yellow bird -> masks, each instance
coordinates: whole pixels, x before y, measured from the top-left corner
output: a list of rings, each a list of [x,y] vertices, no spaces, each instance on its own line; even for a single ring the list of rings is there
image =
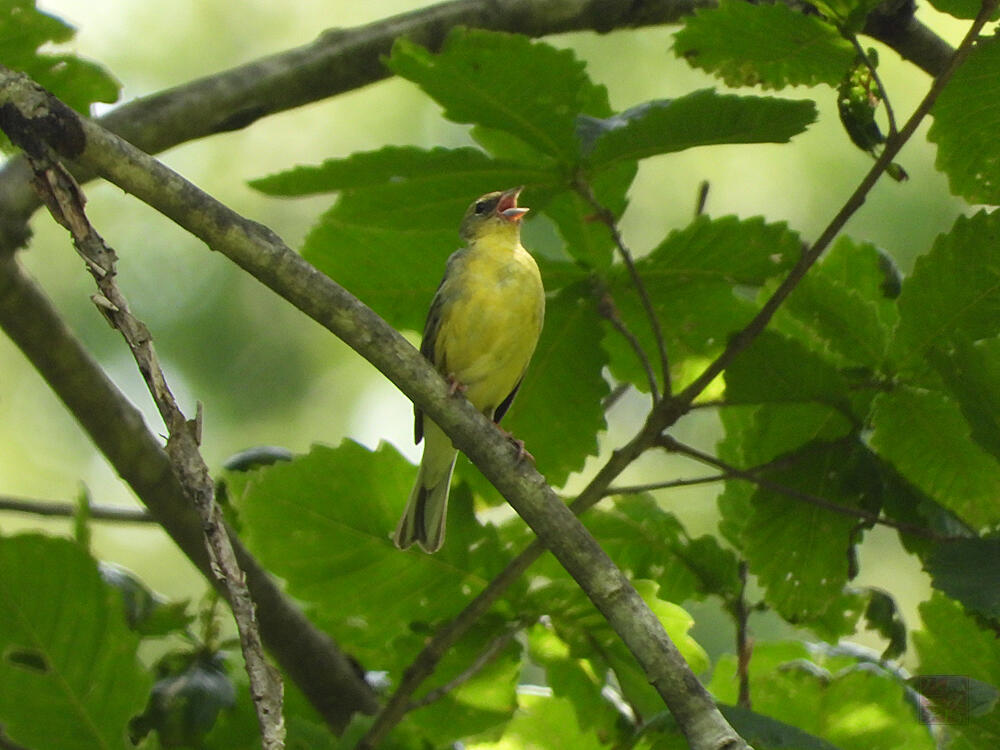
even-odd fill
[[[520,245],[520,222],[529,209],[516,206],[522,187],[483,195],[467,209],[459,230],[465,246],[448,258],[445,274],[431,303],[420,350],[457,391],[461,391],[480,412],[498,422],[512,402],[535,349],[543,325],[544,311],[544,289],[535,259]],[[441,548],[445,533],[448,495],[457,452],[448,436],[435,424],[415,408],[415,442],[425,438],[425,447],[418,475],[405,510],[394,534],[395,545],[404,550],[415,543],[430,554]]]

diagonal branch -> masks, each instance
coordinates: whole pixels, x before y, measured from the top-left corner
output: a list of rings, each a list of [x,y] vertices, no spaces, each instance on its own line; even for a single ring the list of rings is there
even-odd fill
[[[590,185],[581,178],[574,180],[574,189],[594,210],[599,220],[606,225],[631,279],[632,285],[642,305],[657,347],[664,392],[668,398],[672,393],[670,369],[664,336],[660,322],[643,281],[637,270],[633,257],[620,232],[616,218],[612,211],[599,201]],[[616,313],[614,318],[607,316],[620,329],[626,331],[626,337],[635,349],[649,376],[651,392],[654,404],[659,400],[656,380],[653,376],[646,356],[634,336],[627,332]]]
[[[517,448],[466,400],[455,401],[447,384],[411,344],[356,298],[302,259],[269,230],[240,216],[146,154],[61,105],[38,106],[38,87],[25,77],[0,69],[0,109],[26,107],[17,113],[49,138],[45,143],[66,158],[72,158],[152,206],[232,260],[347,343],[381,371],[430,418],[444,430],[518,512],[579,585],[626,644],[677,721],[693,750],[726,747],[736,750],[747,746],[722,716],[708,692],[692,672],[659,621],[627,579],[534,468],[519,460]]]

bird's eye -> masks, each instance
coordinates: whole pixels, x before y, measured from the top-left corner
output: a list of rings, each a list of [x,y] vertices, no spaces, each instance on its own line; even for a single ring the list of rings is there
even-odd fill
[[[488,202],[480,200],[476,203],[474,207],[474,211],[476,215],[481,215],[485,213],[488,207]]]

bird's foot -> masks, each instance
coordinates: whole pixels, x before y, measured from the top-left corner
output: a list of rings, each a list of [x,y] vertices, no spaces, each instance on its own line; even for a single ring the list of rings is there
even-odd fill
[[[447,377],[447,381],[449,385],[449,396],[453,396],[457,393],[465,393],[467,386],[460,382],[452,372]]]
[[[519,462],[526,459],[535,465],[535,457],[526,449],[524,441],[517,438],[511,433],[507,431],[498,424],[496,426],[502,435],[516,447],[518,452],[517,458]]]

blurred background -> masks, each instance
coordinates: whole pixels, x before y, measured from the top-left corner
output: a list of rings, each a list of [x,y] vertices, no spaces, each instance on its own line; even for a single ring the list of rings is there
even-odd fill
[[[91,220],[120,256],[119,280],[136,313],[151,329],[171,386],[190,417],[198,400],[205,408],[203,452],[213,472],[233,453],[255,445],[279,445],[301,453],[317,442],[335,444],[348,437],[370,446],[387,440],[415,461],[410,404],[387,380],[335,338],[182,230],[115,187],[95,182],[85,187]],[[168,4],[131,0],[44,0],[39,7],[79,28],[69,50],[105,65],[123,84],[122,102],[312,41],[324,28],[356,26],[431,3],[402,0],[297,0],[280,4],[264,0],[181,0]],[[711,182],[707,213],[785,221],[808,241],[816,237],[870,166],[872,160],[849,143],[839,124],[832,88],[787,90],[781,95],[816,98],[821,120],[788,145],[702,148],[643,162],[621,228],[635,254],[647,252],[670,230],[690,222],[700,181]],[[437,106],[408,82],[391,79],[342,96],[259,121],[243,131],[219,135],[160,154],[161,160],[243,215],[266,224],[296,248],[331,197],[287,201],[264,197],[248,188],[245,181],[288,168],[394,144],[457,146],[471,143],[465,127],[442,120]],[[138,503],[16,348],[0,336],[0,496],[70,501],[86,486],[95,503],[136,507]],[[947,230],[965,205],[949,195],[945,179],[935,171],[925,125],[898,158],[911,177],[902,184],[883,179],[846,231],[891,253],[905,274],[936,233]],[[33,221],[34,240],[20,257],[82,340],[145,415],[153,432],[164,431],[126,348],[89,302],[94,285],[62,229],[40,212]],[[615,109],[716,85],[714,80],[679,61],[670,50],[673,26],[602,35],[586,33],[549,37],[548,43],[573,49],[587,64],[592,79],[607,86]],[[99,555],[136,571],[152,588],[170,597],[198,597],[204,589],[202,578],[154,527],[94,523],[94,544]],[[896,597],[911,628],[917,624],[916,605],[930,590],[926,577],[900,547],[894,532],[870,532],[861,551],[861,584],[884,587]],[[904,121],[929,86],[930,77],[880,47],[881,71],[899,121]],[[663,492],[660,499],[696,534],[714,530],[716,486]],[[681,459],[671,462],[660,455],[634,466],[622,484],[701,475],[703,470]],[[630,436],[644,413],[645,399],[624,398],[609,414],[611,427],[601,444],[607,452]],[[717,419],[706,409],[678,424],[677,437],[710,450],[719,436]],[[714,654],[733,643],[709,605],[695,605],[696,637]],[[66,534],[71,522],[0,512],[0,534],[35,528]],[[954,44],[965,27],[923,6],[917,15]],[[783,625],[766,617],[753,625],[771,635]],[[579,487],[584,477],[574,477],[567,488]]]

